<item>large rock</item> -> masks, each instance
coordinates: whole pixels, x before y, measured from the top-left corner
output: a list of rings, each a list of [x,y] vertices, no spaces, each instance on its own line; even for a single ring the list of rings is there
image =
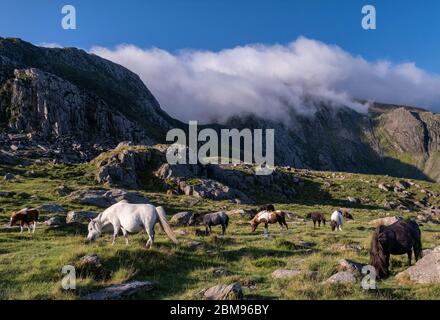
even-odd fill
[[[100,259],[97,255],[93,253],[93,254],[86,255],[82,257],[74,264],[77,276],[77,277],[82,278],[91,278],[98,281],[108,279],[110,276],[110,272],[104,268]]]
[[[65,219],[58,216],[55,216],[50,218],[44,222],[47,226],[52,227],[57,227],[62,226],[66,224],[66,220]]]
[[[67,214],[66,218],[66,222],[68,223],[72,223],[77,222],[79,223],[87,221],[91,219],[95,219],[98,214],[96,212],[86,211],[69,211]]]
[[[11,181],[16,180],[16,178],[14,174],[10,173],[6,173],[3,178],[4,181]]]
[[[108,146],[115,145],[117,141],[133,141],[137,143],[149,143],[162,139],[168,130],[176,126],[176,121],[170,118],[160,107],[157,101],[138,76],[124,67],[87,52],[73,48],[58,49],[38,47],[18,39],[0,39],[0,112],[2,116],[1,126],[9,131],[32,134],[41,142],[49,142],[55,145],[63,144],[63,148],[57,153],[60,159],[72,157],[68,153],[75,153],[81,161],[81,153],[85,151],[93,154],[94,144]],[[8,106],[8,113],[3,107]]]
[[[381,225],[387,226],[392,224],[402,219],[401,217],[393,216],[392,217],[388,217],[376,219],[369,222],[369,224],[375,226],[373,227],[377,227]]]
[[[191,195],[200,198],[205,198],[215,200],[230,200],[239,199],[241,203],[245,203],[250,204],[254,202],[247,195],[240,191],[236,189],[231,188],[217,181],[208,179],[199,179],[196,184],[190,185],[186,184],[185,182],[181,182],[180,185],[181,190],[187,195]]]
[[[360,273],[362,272],[362,269],[365,265],[351,260],[343,259],[339,261],[338,270],[339,271],[357,272]]]
[[[85,205],[90,205],[102,208],[106,208],[122,200],[126,200],[130,203],[137,204],[148,204],[149,202],[148,198],[139,193],[135,192],[131,192],[123,189],[113,189],[109,190],[103,189],[86,189],[84,190],[79,190],[72,192],[69,196],[73,200]]]
[[[55,203],[56,204],[45,204],[41,205],[36,208],[37,209],[44,212],[51,213],[65,213],[66,211],[66,209],[60,205]]]
[[[353,274],[352,272],[344,271],[340,272],[339,272],[333,275],[325,281],[325,283],[330,284],[335,284],[339,283],[348,284],[354,284],[357,282],[356,278]]]
[[[104,288],[96,292],[87,295],[82,299],[89,300],[112,300],[124,298],[143,291],[148,291],[154,288],[154,284],[149,281],[133,281],[126,283],[122,284],[118,284],[110,286],[111,287]]]
[[[212,287],[208,289],[203,292],[204,297],[208,300],[239,300],[243,298],[243,294],[242,289],[240,282],[236,282],[229,285],[219,285]]]
[[[192,215],[192,213],[190,212],[179,212],[172,216],[170,222],[177,226],[186,226],[188,223]]]
[[[411,282],[414,283],[423,284],[440,283],[440,246],[427,253],[425,250],[425,255],[414,265],[410,267],[406,270],[396,275],[396,279],[401,283]]]
[[[109,186],[116,186],[126,188],[138,188],[142,185],[141,176],[144,177],[148,175],[154,176],[151,174],[165,161],[164,156],[161,152],[153,148],[145,146],[134,146],[127,144],[119,144],[115,149],[104,153],[97,157],[93,162],[97,168],[96,179],[98,182]]]
[[[301,272],[300,270],[282,269],[277,269],[279,270],[275,270],[272,274],[272,277],[276,279],[281,279],[294,277],[300,274],[301,274]]]

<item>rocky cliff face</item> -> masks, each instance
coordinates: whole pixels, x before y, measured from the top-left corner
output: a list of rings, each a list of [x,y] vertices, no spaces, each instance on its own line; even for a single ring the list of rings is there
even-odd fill
[[[17,39],[0,39],[0,126],[3,132],[14,134],[24,133],[31,134],[34,140],[47,141],[69,140],[69,145],[96,145],[113,146],[123,139],[147,144],[163,140],[167,130],[180,124],[163,112],[155,98],[135,74],[116,64],[74,48],[60,49],[41,48]]]
[[[136,144],[151,144],[164,141],[165,135],[170,128],[183,127],[182,123],[169,117],[160,107],[157,101],[138,76],[123,67],[96,56],[74,48],[57,49],[41,48],[20,40],[0,38],[0,162],[11,164],[21,157],[38,159],[45,158],[71,162],[88,161],[101,152],[112,149],[121,141],[130,141]],[[213,125],[217,130],[221,127],[240,128],[275,128],[275,160],[277,165],[324,170],[388,174],[401,177],[440,180],[440,116],[415,108],[373,104],[369,114],[360,114],[348,108],[320,105],[312,116],[290,112],[282,123],[250,116],[232,118],[225,126]]]
[[[238,118],[231,119],[227,125],[228,127],[275,128],[275,149],[276,161],[278,165],[289,165],[299,168],[334,171],[346,171],[350,172],[388,174],[400,177],[407,177],[440,181],[440,115],[414,108],[375,104],[370,109],[370,113],[363,115],[345,107],[335,108],[321,105],[313,116],[293,113],[283,122],[275,122],[254,117]]]

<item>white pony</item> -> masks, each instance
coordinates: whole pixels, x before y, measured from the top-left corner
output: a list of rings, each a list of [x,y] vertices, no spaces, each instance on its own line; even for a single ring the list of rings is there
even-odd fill
[[[342,226],[344,222],[342,213],[339,211],[337,210],[333,212],[331,216],[331,222],[330,224],[332,231],[339,229],[339,231],[342,231]]]
[[[87,241],[93,241],[104,232],[109,231],[113,226],[113,238],[112,243],[114,246],[117,235],[121,229],[126,243],[128,246],[128,233],[136,233],[145,230],[149,237],[146,246],[151,248],[153,244],[155,235],[154,226],[158,222],[170,240],[177,244],[177,240],[166,219],[165,212],[162,207],[158,207],[148,204],[129,204],[126,200],[122,200],[106,209],[94,219],[89,222]]]

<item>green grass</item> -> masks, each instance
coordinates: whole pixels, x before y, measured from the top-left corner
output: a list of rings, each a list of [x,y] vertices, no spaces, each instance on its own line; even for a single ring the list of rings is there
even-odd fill
[[[398,285],[393,277],[378,283],[378,290],[364,291],[360,285],[326,285],[321,283],[337,271],[338,261],[343,258],[367,263],[371,229],[367,222],[375,218],[402,213],[387,210],[382,207],[383,199],[393,198],[393,192],[383,192],[376,187],[379,182],[390,183],[397,180],[390,177],[341,173],[295,171],[306,183],[303,188],[297,187],[299,194],[297,200],[291,203],[275,203],[275,207],[295,213],[302,218],[308,211],[321,210],[326,213],[328,219],[333,210],[342,207],[350,207],[356,221],[346,223],[343,233],[332,233],[328,225],[315,230],[311,222],[298,219],[289,221],[289,231],[283,231],[274,225],[270,227],[271,238],[264,238],[262,227],[252,234],[248,221],[238,215],[231,215],[230,227],[225,237],[220,236],[220,227],[214,227],[214,234],[203,238],[195,236],[193,227],[173,227],[180,241],[176,247],[159,231],[153,250],[145,249],[146,236],[142,234],[130,235],[130,246],[125,246],[123,239],[119,238],[115,247],[110,245],[110,235],[105,235],[93,244],[84,244],[85,233],[69,229],[54,230],[40,224],[35,235],[17,233],[19,228],[11,228],[7,226],[10,213],[25,206],[35,206],[45,203],[58,203],[70,210],[75,209],[100,211],[96,208],[72,202],[68,197],[60,197],[55,191],[58,186],[65,183],[72,188],[97,187],[90,172],[94,170],[88,165],[71,166],[47,164],[33,167],[0,167],[0,174],[12,172],[21,176],[14,182],[0,182],[0,191],[12,192],[10,197],[0,197],[0,207],[5,209],[0,214],[0,299],[79,299],[82,295],[102,287],[131,280],[150,280],[158,283],[153,290],[139,294],[132,298],[147,299],[198,299],[203,288],[239,280],[244,287],[245,298],[278,299],[439,299],[440,286]],[[96,253],[111,273],[109,280],[77,279],[77,290],[68,292],[61,289],[61,268],[65,265],[74,264],[82,255]],[[177,196],[143,190],[155,205],[163,205],[169,215],[181,211],[201,212],[251,207],[223,201],[202,200],[190,207],[195,199],[185,196]],[[440,243],[440,225],[425,224],[421,227],[424,248],[434,247]],[[301,269],[303,273],[293,278],[276,280],[272,278],[271,272],[280,269]],[[405,256],[392,256],[392,274],[405,270]],[[224,267],[233,275],[219,278],[213,277],[213,270]],[[417,180],[421,187],[439,193],[440,189],[438,185]],[[349,195],[362,199],[362,205],[355,206],[346,201]],[[411,189],[417,198],[425,196],[414,185]],[[199,241],[203,244],[194,249],[187,244],[191,241]],[[38,198],[27,199],[22,196],[21,191]],[[302,241],[313,245],[309,248],[298,246]],[[361,246],[361,250],[350,249],[352,244]],[[24,175],[30,170],[35,170],[33,177]],[[333,185],[326,187],[324,181],[331,181]],[[50,216],[43,212],[41,221]],[[416,216],[417,212],[404,215]],[[359,230],[360,225],[366,229]]]

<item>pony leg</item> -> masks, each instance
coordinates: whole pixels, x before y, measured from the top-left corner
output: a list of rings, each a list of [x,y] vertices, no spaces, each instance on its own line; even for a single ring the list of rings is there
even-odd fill
[[[408,267],[412,266],[411,265],[412,257],[412,250],[411,250],[407,253],[408,257]]]
[[[264,235],[267,236],[269,235],[268,224],[265,224],[264,229]]]
[[[223,223],[222,228],[222,235],[225,235],[226,231],[226,227]]]
[[[33,229],[32,233],[35,233],[37,223],[35,220],[33,224]]]
[[[29,233],[31,233],[31,227],[29,223],[27,224],[28,232]]]
[[[126,245],[128,245],[129,241],[128,243],[128,235],[127,231],[123,228],[121,228],[123,235],[124,236]]]
[[[146,247],[147,247],[151,249],[153,246],[155,233],[154,232],[154,227],[151,228],[147,230],[146,231],[149,237],[148,242],[147,240]]]
[[[23,228],[24,230],[23,224],[20,224],[20,233],[23,233]]]
[[[341,230],[342,232],[342,228],[340,224],[338,228],[340,232]]]
[[[114,227],[114,231],[112,241],[112,245],[114,245],[119,232],[120,226],[115,225]]]

